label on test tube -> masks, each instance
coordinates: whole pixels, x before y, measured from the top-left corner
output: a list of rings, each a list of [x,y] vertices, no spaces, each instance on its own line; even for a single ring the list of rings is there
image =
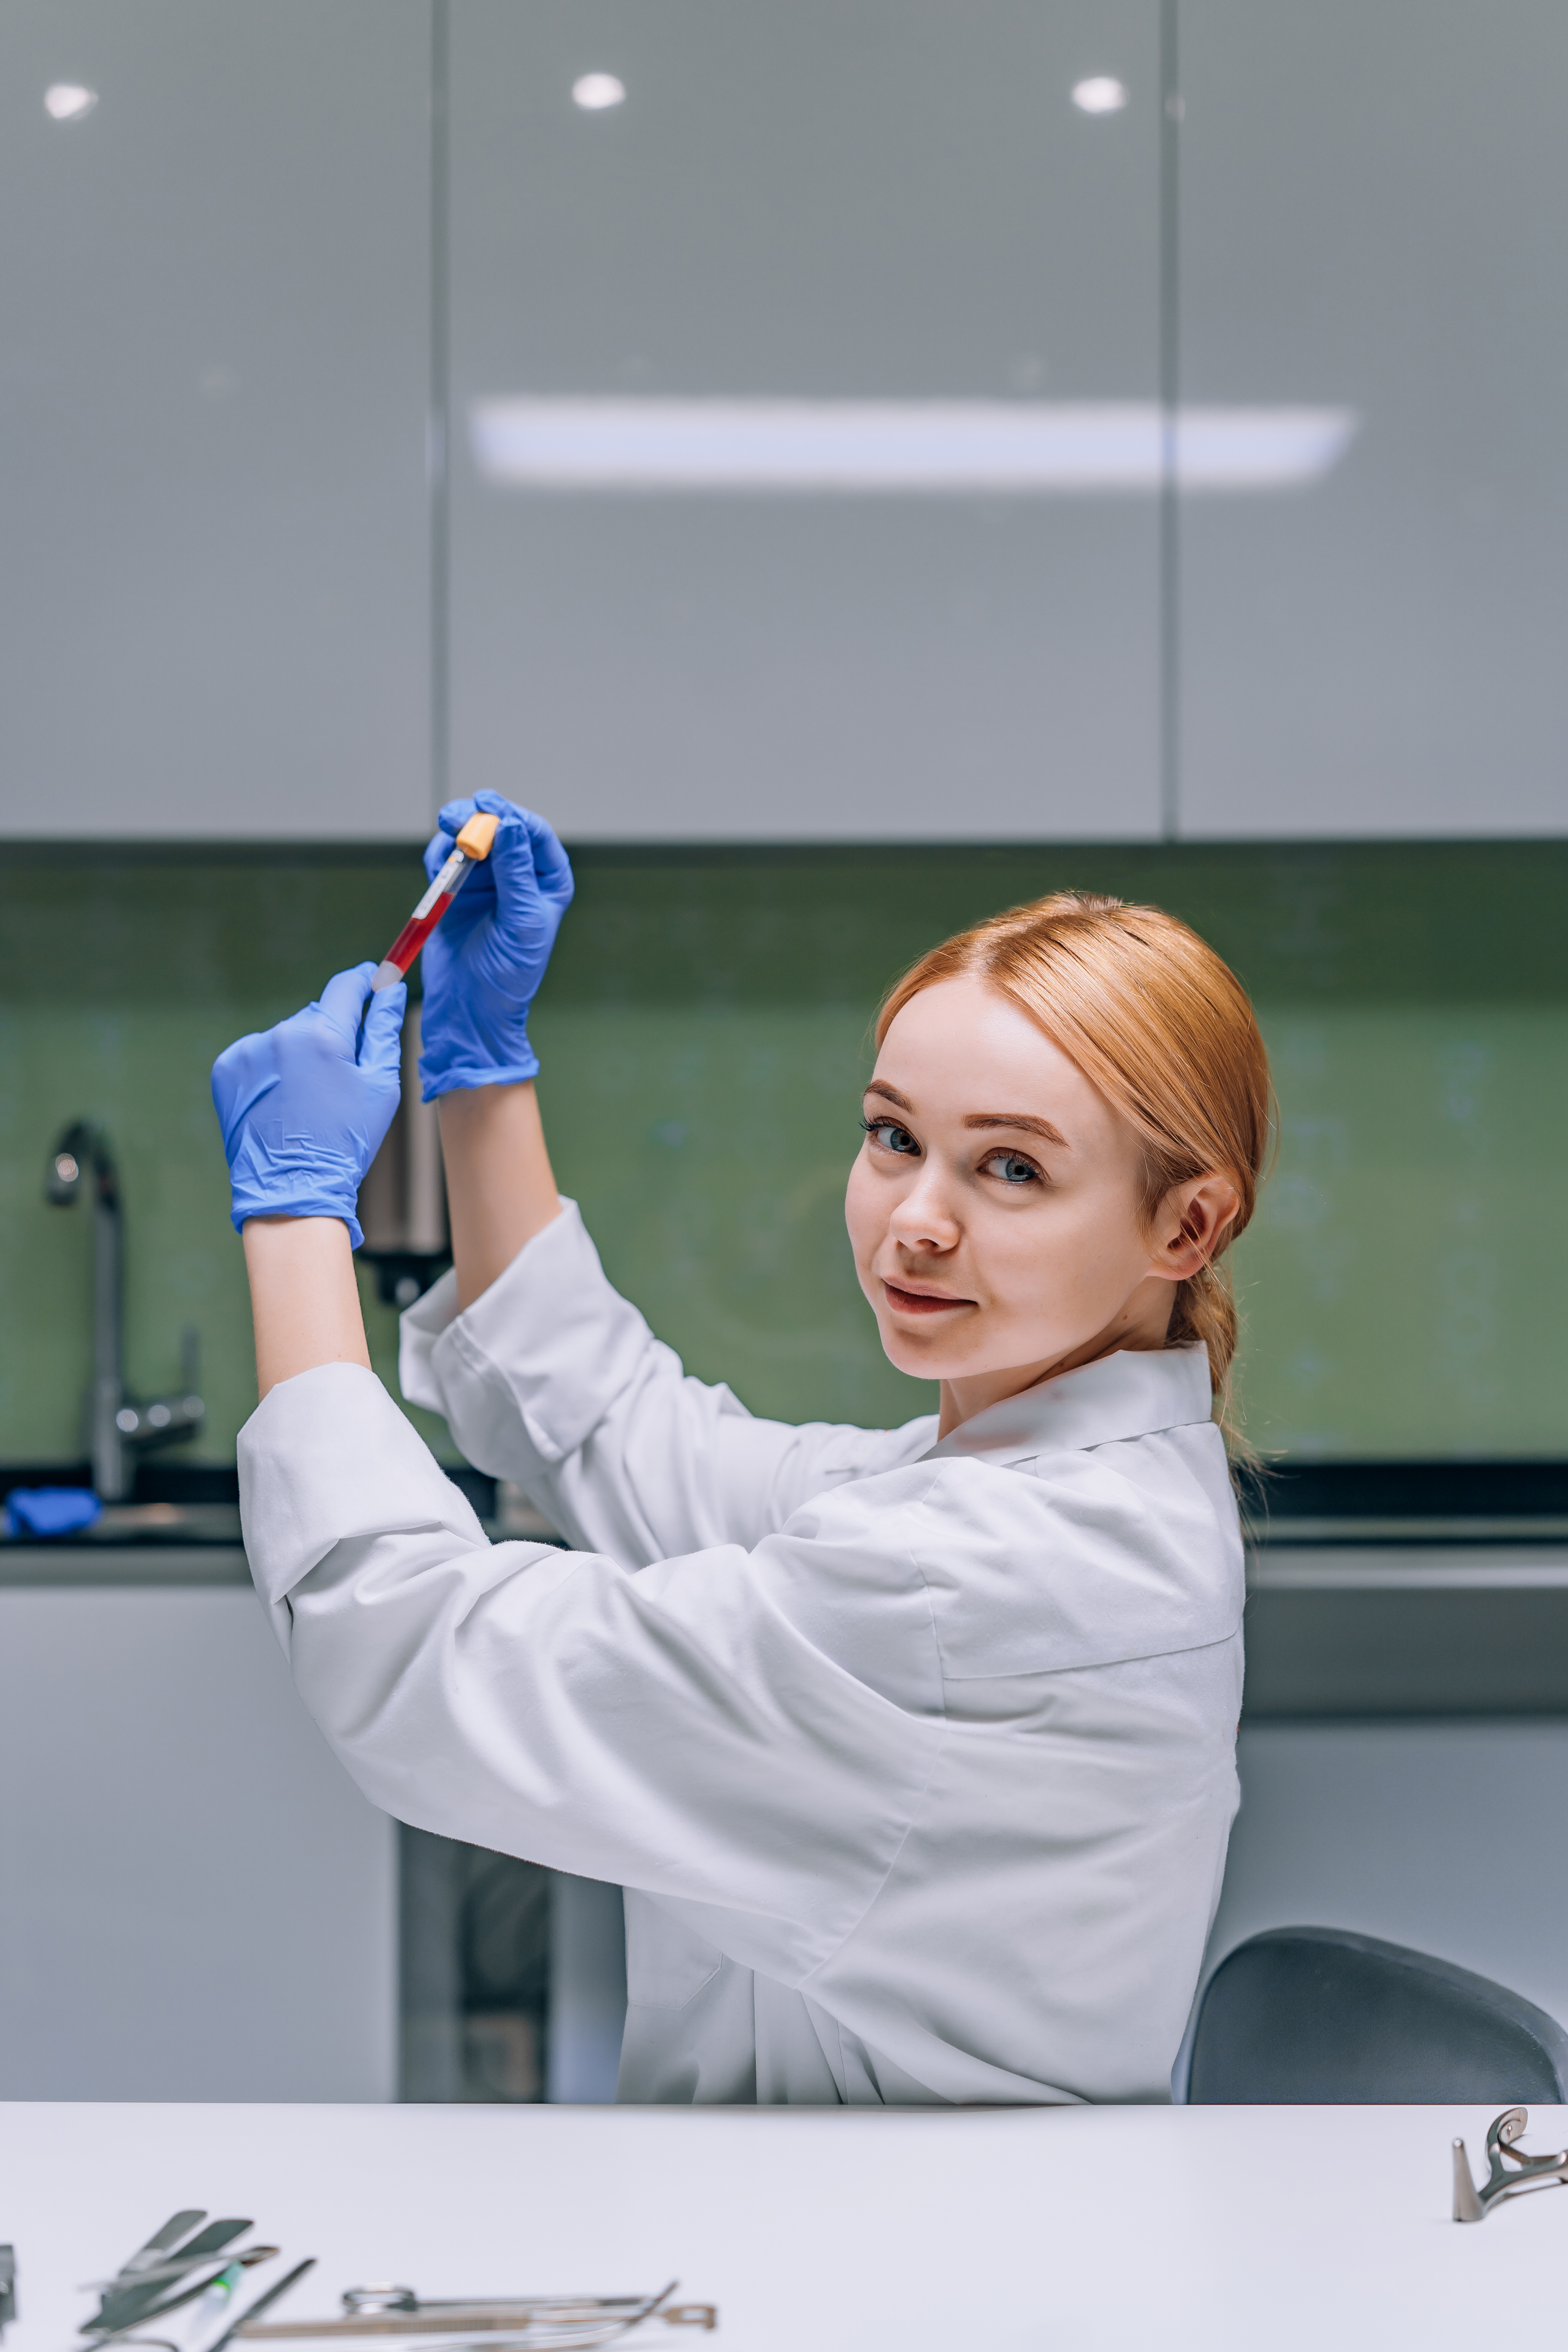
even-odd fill
[[[468,868],[469,861],[462,853],[455,850],[419,901],[412,916],[386,954],[374,977],[372,990],[378,991],[404,978],[426,940],[443,918]]]

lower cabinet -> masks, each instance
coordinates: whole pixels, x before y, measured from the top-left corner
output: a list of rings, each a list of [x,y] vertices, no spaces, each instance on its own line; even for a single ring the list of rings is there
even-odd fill
[[[18,1582],[15,1554],[0,1559],[0,2100],[612,2101],[626,2008],[621,1890],[399,1826],[363,1798],[307,1715],[237,1553],[213,1552],[196,1570],[189,1555],[138,1554],[135,1584]]]
[[[1555,1864],[1568,1795],[1568,1716],[1244,1721],[1237,1751],[1243,1803],[1231,1839],[1223,1894],[1209,1948],[1208,1967],[1250,1936],[1281,1926],[1342,1927],[1428,1952],[1500,1981],[1568,2023],[1568,1889]]]
[[[395,1824],[362,1798],[310,1720],[249,1581],[201,1586],[0,1588],[0,2099],[383,2102],[397,2095],[396,1847]]]

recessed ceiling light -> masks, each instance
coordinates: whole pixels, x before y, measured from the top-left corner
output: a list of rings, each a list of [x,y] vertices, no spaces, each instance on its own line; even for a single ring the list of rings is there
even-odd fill
[[[573,86],[572,96],[577,106],[585,110],[602,110],[620,105],[626,97],[625,83],[610,73],[595,71],[582,76]]]
[[[1300,488],[1330,475],[1352,443],[1361,420],[1351,409],[1271,406],[1183,408],[1173,420],[1155,402],[900,401],[585,396],[480,399],[470,412],[471,444],[481,475],[497,485],[552,491],[956,494],[1156,493],[1173,480],[1183,491],[1254,492]]]
[[[54,121],[63,122],[78,121],[86,117],[98,104],[98,92],[85,86],[70,83],[58,83],[48,87],[44,95],[44,109]]]
[[[1080,80],[1071,90],[1072,102],[1079,110],[1090,115],[1104,115],[1121,110],[1128,104],[1129,92],[1126,85],[1119,79],[1110,76],[1095,76]]]

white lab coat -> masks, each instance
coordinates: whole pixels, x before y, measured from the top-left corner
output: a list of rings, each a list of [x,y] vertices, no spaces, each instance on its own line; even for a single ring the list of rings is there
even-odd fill
[[[469,1460],[521,1486],[576,1549],[487,1541],[472,1512],[372,1374],[328,1365],[278,1385],[241,1433],[241,1496],[248,1555],[308,1706],[363,1790],[404,1822],[626,1887],[629,2006],[619,2097],[666,2102],[1029,2103],[1164,2099],[1212,1919],[1235,1805],[1243,1571],[1238,1523],[1201,1348],[1112,1355],[980,1414],[940,1444],[930,1418],[888,1432],[753,1420],[727,1391],[697,1383],[612,1287],[571,1204],[462,1316],[450,1276],[405,1317],[401,1381],[409,1398],[442,1411]]]

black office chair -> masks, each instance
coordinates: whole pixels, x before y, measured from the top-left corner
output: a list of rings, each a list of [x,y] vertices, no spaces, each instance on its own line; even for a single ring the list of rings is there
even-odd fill
[[[1202,1998],[1194,2036],[1186,2096],[1189,2104],[1498,2104],[1568,2102],[1568,2033],[1545,2011],[1500,1984],[1421,1952],[1334,1928],[1292,1927],[1261,1933],[1232,1950],[1212,1977]]]

